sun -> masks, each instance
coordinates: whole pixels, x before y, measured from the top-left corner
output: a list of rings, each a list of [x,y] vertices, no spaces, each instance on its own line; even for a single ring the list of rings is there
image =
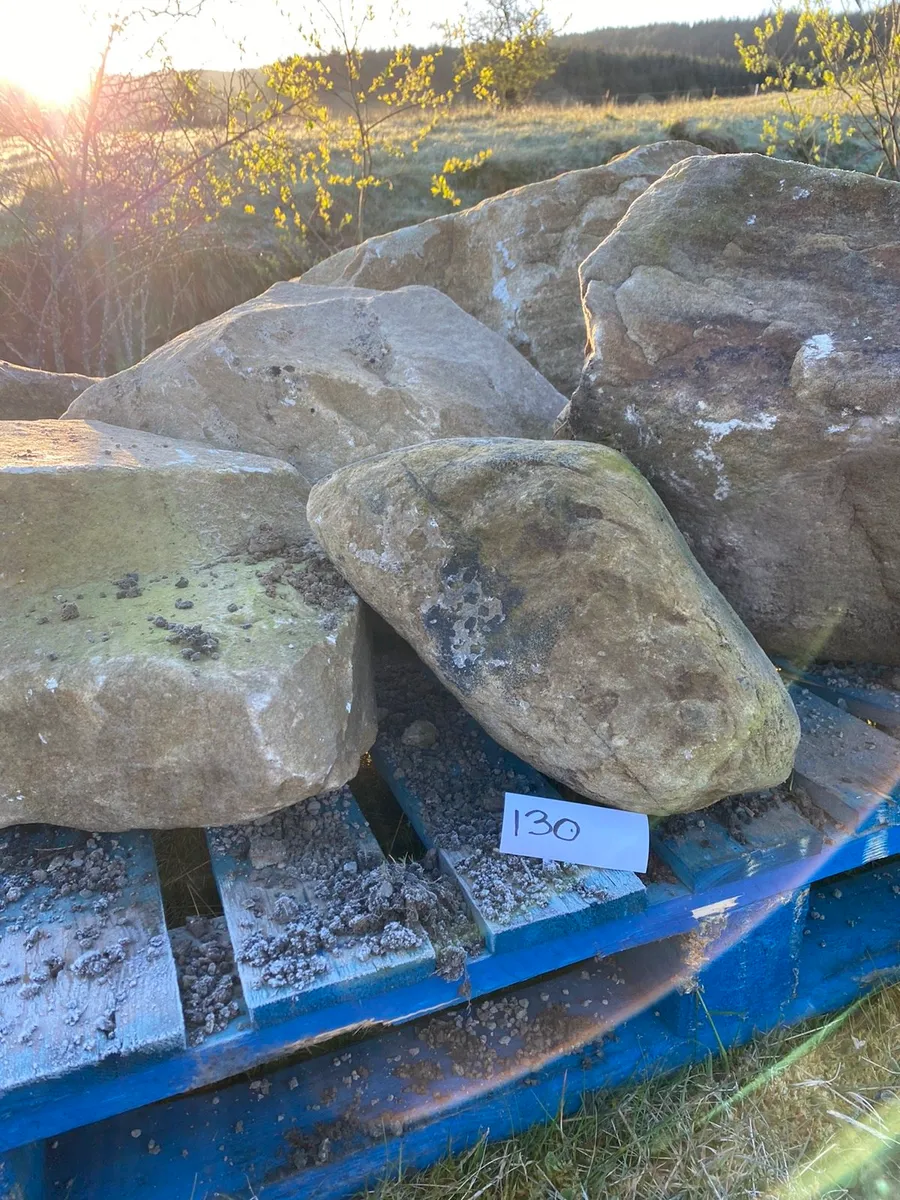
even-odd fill
[[[66,108],[88,88],[92,68],[97,62],[96,39],[87,20],[69,0],[44,0],[43,4],[18,4],[14,13],[4,17],[4,36],[0,41],[0,83],[7,83],[23,90],[45,106]]]

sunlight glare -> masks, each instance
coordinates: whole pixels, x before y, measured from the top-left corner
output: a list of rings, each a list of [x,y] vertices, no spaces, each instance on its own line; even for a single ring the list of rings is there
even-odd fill
[[[19,5],[4,18],[4,36],[0,43],[0,80],[23,90],[40,102],[52,107],[66,107],[86,89],[99,55],[98,36],[82,10],[70,0],[45,0],[41,5]]]

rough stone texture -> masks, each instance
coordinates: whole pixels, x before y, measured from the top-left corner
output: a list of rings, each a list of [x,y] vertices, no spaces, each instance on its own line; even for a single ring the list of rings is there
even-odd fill
[[[768,652],[802,660],[809,656],[900,664],[900,346],[896,332],[900,300],[900,185],[857,174],[744,155],[689,160],[676,167],[638,200],[616,230],[582,266],[591,355],[562,429],[571,436],[606,442],[625,452],[653,484],[705,568]]]
[[[54,421],[0,424],[0,824],[41,821],[97,830],[214,824],[256,817],[346,782],[376,733],[369,654],[361,607],[320,553],[286,546],[309,537],[302,511],[305,484],[286,463],[168,440],[96,423]]]
[[[390,293],[351,288],[318,288],[286,281],[162,347],[134,367],[88,389],[71,407],[68,415],[93,417],[122,425],[287,459],[311,482],[352,461],[387,450],[446,436],[495,435],[549,437],[565,400],[506,343],[433,288],[411,287]]]
[[[639,147],[602,166],[570,172],[490,198],[473,207],[374,238],[323,261],[304,276],[305,283],[348,284],[386,290],[412,284],[433,285],[521,351],[567,398],[577,384],[584,360],[585,330],[576,270],[583,259],[610,233],[634,199],[675,163],[690,155],[709,153],[689,142],[675,141]]]
[[[789,774],[800,732],[796,715],[772,665],[697,564],[659,500],[634,468],[612,449],[584,443],[537,442],[513,439],[454,439],[392,453],[344,469],[311,489],[308,511],[311,525],[335,564],[361,595],[394,626],[493,737],[531,763],[593,799],[648,813],[668,813],[702,807],[730,793],[757,790],[779,783]]]
[[[0,360],[0,421],[15,420],[39,420],[59,417],[80,393],[99,380],[95,378],[74,374],[58,374],[19,366]]]

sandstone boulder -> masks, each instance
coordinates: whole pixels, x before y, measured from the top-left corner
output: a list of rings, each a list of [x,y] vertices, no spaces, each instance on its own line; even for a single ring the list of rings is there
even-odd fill
[[[375,730],[368,649],[359,603],[321,553],[312,550],[302,512],[305,484],[286,463],[79,421],[0,424],[0,824],[41,821],[96,830],[215,824],[258,817],[352,778]]]
[[[351,288],[319,288],[288,281],[170,342],[133,367],[90,388],[70,407],[69,416],[91,417],[170,436],[205,440],[220,447],[260,453],[288,460],[311,482],[358,458],[411,444],[454,435],[550,436],[565,399],[499,337],[432,288],[412,287],[390,293]]]
[[[347,467],[311,489],[308,510],[311,526],[336,565],[363,598],[387,619],[485,728],[508,749],[590,798],[629,809],[663,814],[703,807],[730,793],[761,789],[786,779],[800,734],[796,715],[776,672],[740,621],[700,569],[662,505],[638,472],[617,452],[597,445],[508,439],[455,439],[395,452]]]
[[[557,389],[569,396],[578,382],[584,356],[585,332],[576,271],[582,260],[608,235],[633,201],[648,185],[686,156],[709,153],[691,143],[675,141],[639,147],[602,166],[573,171],[487,199],[476,206],[367,240],[318,264],[302,278],[309,284],[347,284],[387,290],[417,283],[434,286],[521,351]]]
[[[39,420],[59,417],[80,393],[98,380],[77,374],[58,374],[19,366],[0,360],[0,421],[17,420]]]
[[[812,655],[900,664],[900,345],[896,329],[900,299],[900,185],[868,176],[742,155],[691,159],[677,166],[643,195],[581,269],[591,350],[562,430],[575,438],[604,441],[625,452],[653,484],[701,563],[768,652],[801,660]]]

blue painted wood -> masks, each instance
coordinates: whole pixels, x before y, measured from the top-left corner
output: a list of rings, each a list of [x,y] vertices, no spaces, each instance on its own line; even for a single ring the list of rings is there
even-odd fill
[[[740,825],[740,839],[734,838],[716,817],[718,806],[664,820],[655,825],[651,841],[653,850],[674,872],[678,878],[695,892],[702,892],[710,887],[818,854],[823,844],[822,833],[811,824],[789,803],[779,801],[760,814],[739,821],[732,815],[733,826]],[[726,801],[731,807],[733,815],[737,811],[735,800]]]
[[[0,926],[0,1104],[15,1112],[18,1094],[42,1081],[50,1085],[60,1077],[83,1078],[106,1062],[113,1062],[117,1071],[127,1070],[133,1063],[166,1056],[184,1048],[184,1030],[175,969],[165,925],[150,835],[139,833],[106,835],[91,842],[85,834],[43,826],[22,826],[0,832],[6,884]],[[92,856],[105,849],[122,870],[121,886],[105,894],[85,888],[75,893],[56,881],[66,876],[89,883]]]
[[[544,944],[547,940],[642,910],[646,903],[644,886],[633,872],[603,870],[576,866],[544,904],[525,906],[508,918],[498,919],[486,914],[474,895],[471,880],[465,866],[468,849],[449,848],[438,844],[421,798],[409,787],[405,776],[397,774],[396,757],[390,739],[381,734],[371,752],[374,764],[389,786],[424,845],[438,850],[443,867],[457,882],[465,895],[488,950],[493,953],[508,952]],[[511,772],[528,780],[537,796],[559,799],[561,795],[544,777],[489,738],[473,720],[467,722],[468,735],[477,739],[489,762],[500,770],[502,780]],[[433,785],[449,800],[453,787],[453,778],[434,778]],[[497,842],[499,846],[504,783],[497,783]]]
[[[503,1014],[519,1012],[527,1000],[528,1026],[519,1023],[509,1040],[501,1028],[486,1031],[488,1053],[476,1054],[446,1026],[451,1017],[416,1022],[304,1064],[274,1070],[262,1079],[236,1081],[219,1089],[134,1112],[60,1139],[48,1155],[50,1180],[69,1181],[53,1200],[118,1200],[126,1178],[130,1200],[154,1200],[163,1195],[208,1200],[223,1194],[274,1200],[302,1195],[305,1200],[339,1200],[356,1192],[402,1160],[407,1167],[421,1167],[450,1150],[459,1151],[484,1136],[495,1140],[579,1104],[581,1091],[634,1083],[717,1050],[716,1030],[699,1023],[688,1038],[674,1035],[659,1015],[659,1002],[672,976],[671,946],[653,945],[516,990]],[[832,1010],[898,976],[896,863],[880,866],[813,891],[813,904],[820,913],[814,936],[801,940],[796,998],[786,1005],[782,1018],[789,1023]],[[758,1021],[735,1021],[729,1040],[735,1046],[752,1035]],[[496,1013],[461,1010],[462,1032],[468,1015],[478,1023],[474,1037]],[[764,957],[757,961],[762,979],[767,965]],[[854,937],[847,937],[848,920],[853,922]]]
[[[800,719],[803,732],[795,763],[796,780],[832,818],[850,830],[865,831],[879,826],[900,824],[900,806],[896,798],[900,789],[900,742],[824,699],[821,693],[795,683],[790,690]]]
[[[809,903],[809,887],[775,895],[732,912],[724,911],[709,914],[682,940],[684,960],[692,972],[660,1005],[663,1018],[680,1036],[693,1036],[700,1026],[709,1025],[722,1044],[731,1042],[735,1030],[752,1021],[757,1029],[768,1029],[778,1023],[785,1008],[796,996],[800,956]]]
[[[873,683],[869,685],[848,684],[842,681],[840,674],[826,674],[814,665],[802,668],[782,660],[775,660],[787,681],[794,681],[824,700],[833,704],[841,703],[845,710],[861,719],[874,722],[887,729],[894,730],[900,729],[900,691]]]
[[[814,857],[696,894],[674,884],[653,884],[647,887],[648,906],[638,919],[626,917],[556,939],[542,946],[537,960],[533,949],[474,958],[469,964],[468,977],[462,986],[433,977],[401,990],[389,991],[362,1004],[350,1002],[292,1018],[276,1026],[253,1029],[246,1019],[239,1019],[224,1032],[158,1063],[134,1065],[124,1074],[113,1060],[103,1060],[93,1071],[33,1085],[11,1096],[0,1096],[0,1151],[84,1125],[88,1119],[100,1120],[164,1098],[207,1086],[272,1060],[326,1034],[379,1022],[402,1022],[419,1013],[443,1009],[470,995],[473,999],[532,978],[537,970],[550,972],[595,956],[605,956],[687,932],[715,911],[738,909],[769,896],[900,853],[900,828],[886,828],[831,845]],[[900,895],[889,892],[886,913],[895,923],[900,915]]]
[[[262,968],[248,963],[242,952],[249,936],[277,939],[284,936],[284,918],[277,915],[286,897],[302,906],[310,900],[303,856],[308,847],[296,842],[277,851],[288,855],[287,869],[280,869],[269,857],[255,867],[252,858],[258,826],[234,827],[228,840],[216,829],[208,832],[211,865],[221,897],[245,999],[252,1021],[258,1025],[270,1024],[327,1006],[368,1003],[377,993],[415,984],[435,971],[435,951],[423,930],[420,945],[372,957],[363,952],[363,938],[340,937],[333,949],[321,953],[322,971],[304,983],[273,987],[264,981]],[[387,860],[347,787],[336,792],[312,800],[323,813],[327,808],[335,817],[329,836],[346,846],[346,857],[356,872],[376,870]],[[226,850],[242,827],[248,833],[250,852],[238,858]],[[331,914],[321,912],[323,922]]]
[[[7,1152],[0,1157],[0,1200],[45,1200],[47,1193],[45,1169],[45,1147],[43,1142],[38,1142]]]

